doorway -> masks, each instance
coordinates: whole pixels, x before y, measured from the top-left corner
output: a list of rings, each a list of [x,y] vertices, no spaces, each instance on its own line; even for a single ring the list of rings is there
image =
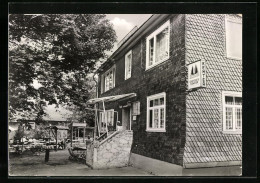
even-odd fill
[[[123,108],[122,111],[122,126],[123,130],[131,130],[131,108],[129,107],[125,107],[127,108]]]

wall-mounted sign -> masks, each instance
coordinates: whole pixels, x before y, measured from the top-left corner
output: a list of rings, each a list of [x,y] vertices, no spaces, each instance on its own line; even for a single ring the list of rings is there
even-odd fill
[[[132,115],[140,115],[140,102],[138,101],[134,102],[133,101],[132,110]]]
[[[190,89],[202,87],[206,87],[206,68],[205,61],[206,60],[202,59],[188,65],[188,89]]]
[[[135,121],[136,120],[136,116],[133,116],[133,120]]]

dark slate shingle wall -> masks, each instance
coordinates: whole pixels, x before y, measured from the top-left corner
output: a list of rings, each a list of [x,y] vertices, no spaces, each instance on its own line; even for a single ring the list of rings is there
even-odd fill
[[[242,161],[242,135],[232,134],[223,134],[222,129],[222,111],[221,107],[222,103],[221,99],[222,91],[233,91],[242,92],[242,61],[229,59],[225,57],[225,33],[224,31],[225,15],[219,15],[213,14],[209,15],[203,14],[195,14],[193,15],[186,15],[186,64],[187,64],[198,59],[204,58],[206,62],[207,82],[207,87],[196,91],[188,92],[186,100],[186,141],[184,155],[184,165],[199,163],[234,161]]]
[[[186,73],[185,58],[185,39],[184,35],[185,29],[184,14],[170,17],[171,22],[170,39],[170,59],[148,70],[145,70],[146,52],[146,46],[145,37],[137,44],[132,48],[133,59],[132,60],[132,76],[128,80],[124,80],[124,57],[120,58],[116,61],[116,87],[100,95],[100,97],[135,92],[137,95],[136,100],[140,101],[140,116],[137,116],[137,120],[133,121],[132,128],[134,133],[133,138],[132,152],[148,157],[180,165],[183,163],[183,154],[185,142],[185,96],[186,84],[185,77]],[[166,91],[166,132],[146,132],[146,124],[147,96],[148,96]],[[119,120],[122,120],[121,114],[123,110],[118,108],[119,103],[118,102],[106,105],[107,109],[112,108],[119,112]],[[156,30],[157,27],[152,30]],[[148,36],[151,32],[145,36]]]

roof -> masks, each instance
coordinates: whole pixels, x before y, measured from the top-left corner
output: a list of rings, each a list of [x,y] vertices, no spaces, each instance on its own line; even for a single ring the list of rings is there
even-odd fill
[[[122,40],[117,44],[117,47],[119,47],[132,35],[138,28],[139,27],[135,26]]]
[[[110,96],[98,98],[96,98],[88,100],[87,104],[93,104],[101,102],[111,102],[115,101],[122,100],[134,97],[136,96],[136,93],[127,93],[129,94],[124,94],[120,95]]]
[[[60,126],[56,125],[58,126],[50,126],[45,128],[49,128],[52,129],[65,130],[69,130],[69,128],[65,126]]]
[[[74,127],[86,127],[86,123],[85,123],[74,122],[70,124]]]
[[[10,126],[9,126],[9,130],[12,131],[18,130],[14,128]]]
[[[70,123],[70,121],[68,121],[62,120],[64,121],[60,120],[44,120],[39,123]],[[19,121],[15,122],[10,122],[13,123],[18,123],[22,122],[23,123],[32,122],[36,122],[36,120],[30,120],[32,119],[25,120],[27,119],[20,119]]]

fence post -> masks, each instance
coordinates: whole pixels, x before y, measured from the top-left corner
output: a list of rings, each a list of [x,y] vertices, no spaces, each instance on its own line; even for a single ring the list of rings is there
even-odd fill
[[[48,162],[49,160],[49,154],[50,150],[48,149],[46,149],[45,152],[45,162]]]

